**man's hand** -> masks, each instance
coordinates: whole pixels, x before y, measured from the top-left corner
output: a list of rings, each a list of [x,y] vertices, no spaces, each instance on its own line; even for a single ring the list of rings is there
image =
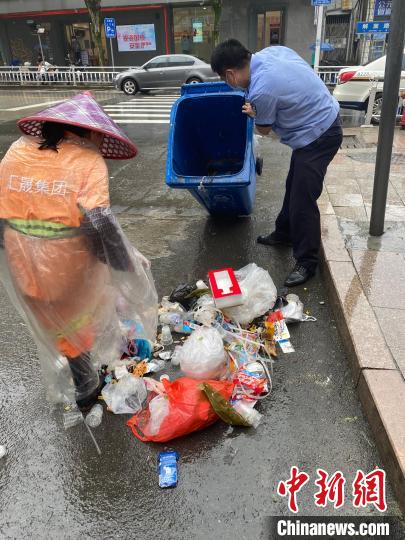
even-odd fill
[[[254,109],[251,104],[252,103],[247,102],[243,105],[242,110],[242,112],[252,118],[255,118],[256,114],[255,110]]]

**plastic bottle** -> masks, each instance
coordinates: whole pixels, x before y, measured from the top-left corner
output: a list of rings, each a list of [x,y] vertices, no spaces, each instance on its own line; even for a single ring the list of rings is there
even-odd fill
[[[159,318],[159,322],[163,325],[169,325],[173,326],[178,325],[183,323],[184,319],[184,314],[176,313],[172,313],[168,312],[170,313],[165,313],[161,314]]]
[[[253,427],[256,428],[258,427],[262,419],[263,415],[253,408],[248,405],[242,401],[237,401],[233,408]]]
[[[170,328],[168,325],[164,325],[162,328],[161,337],[161,341],[162,345],[167,346],[172,344],[173,342],[173,340]]]
[[[0,459],[4,457],[7,453],[6,447],[2,445],[0,445]]]
[[[174,332],[179,333],[185,334],[189,334],[193,331],[188,325],[192,318],[188,313],[162,313],[159,318],[159,322],[163,325],[169,325]]]
[[[96,428],[97,427],[101,424],[102,420],[103,412],[103,408],[101,404],[95,404],[87,415],[85,419],[86,424],[90,427],[92,428]]]

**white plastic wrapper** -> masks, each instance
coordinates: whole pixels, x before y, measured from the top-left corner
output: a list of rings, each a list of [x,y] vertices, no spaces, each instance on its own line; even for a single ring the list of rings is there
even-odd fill
[[[147,394],[145,383],[142,378],[138,378],[129,374],[119,380],[117,384],[109,383],[102,389],[102,395],[108,408],[115,414],[133,414],[139,412],[142,408],[143,402],[146,400]]]
[[[38,139],[24,136],[12,145],[0,164],[0,273],[1,279],[14,305],[27,322],[37,345],[44,380],[50,402],[60,402],[83,399],[95,392],[99,383],[97,369],[103,364],[110,364],[120,358],[122,342],[120,321],[133,321],[136,328],[136,337],[155,340],[157,324],[157,294],[148,261],[132,246],[109,208],[108,173],[105,161],[94,146],[78,137],[62,141],[57,150],[38,150]]]
[[[261,316],[273,308],[277,297],[277,290],[272,279],[267,271],[253,263],[252,263],[234,272],[243,293],[244,301],[242,305],[224,309],[224,313],[233,321],[240,324],[248,324],[256,318]]]
[[[215,328],[202,327],[195,330],[188,338],[179,352],[180,362],[180,367],[186,376],[199,380],[208,379],[219,379],[225,376],[228,370],[229,363],[227,354],[224,349],[224,344],[221,336]]]

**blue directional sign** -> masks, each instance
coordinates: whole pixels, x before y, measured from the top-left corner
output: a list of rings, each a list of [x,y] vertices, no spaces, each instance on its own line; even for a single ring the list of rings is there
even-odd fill
[[[311,5],[313,6],[317,6],[330,5],[332,2],[332,0],[311,0]]]
[[[385,33],[390,32],[390,22],[379,22],[369,21],[367,22],[357,22],[357,33]]]
[[[116,38],[116,22],[114,18],[105,18],[104,21],[105,32],[106,38]]]

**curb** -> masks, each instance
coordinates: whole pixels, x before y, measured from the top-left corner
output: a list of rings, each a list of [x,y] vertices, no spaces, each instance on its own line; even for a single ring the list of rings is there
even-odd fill
[[[372,307],[368,300],[339,228],[338,220],[334,212],[325,189],[322,198],[325,203],[320,204],[322,233],[321,268],[338,327],[351,368],[362,406],[374,436],[377,448],[401,510],[405,515],[405,382],[396,365],[380,328]],[[322,206],[326,203],[328,209],[326,213],[322,213]]]

